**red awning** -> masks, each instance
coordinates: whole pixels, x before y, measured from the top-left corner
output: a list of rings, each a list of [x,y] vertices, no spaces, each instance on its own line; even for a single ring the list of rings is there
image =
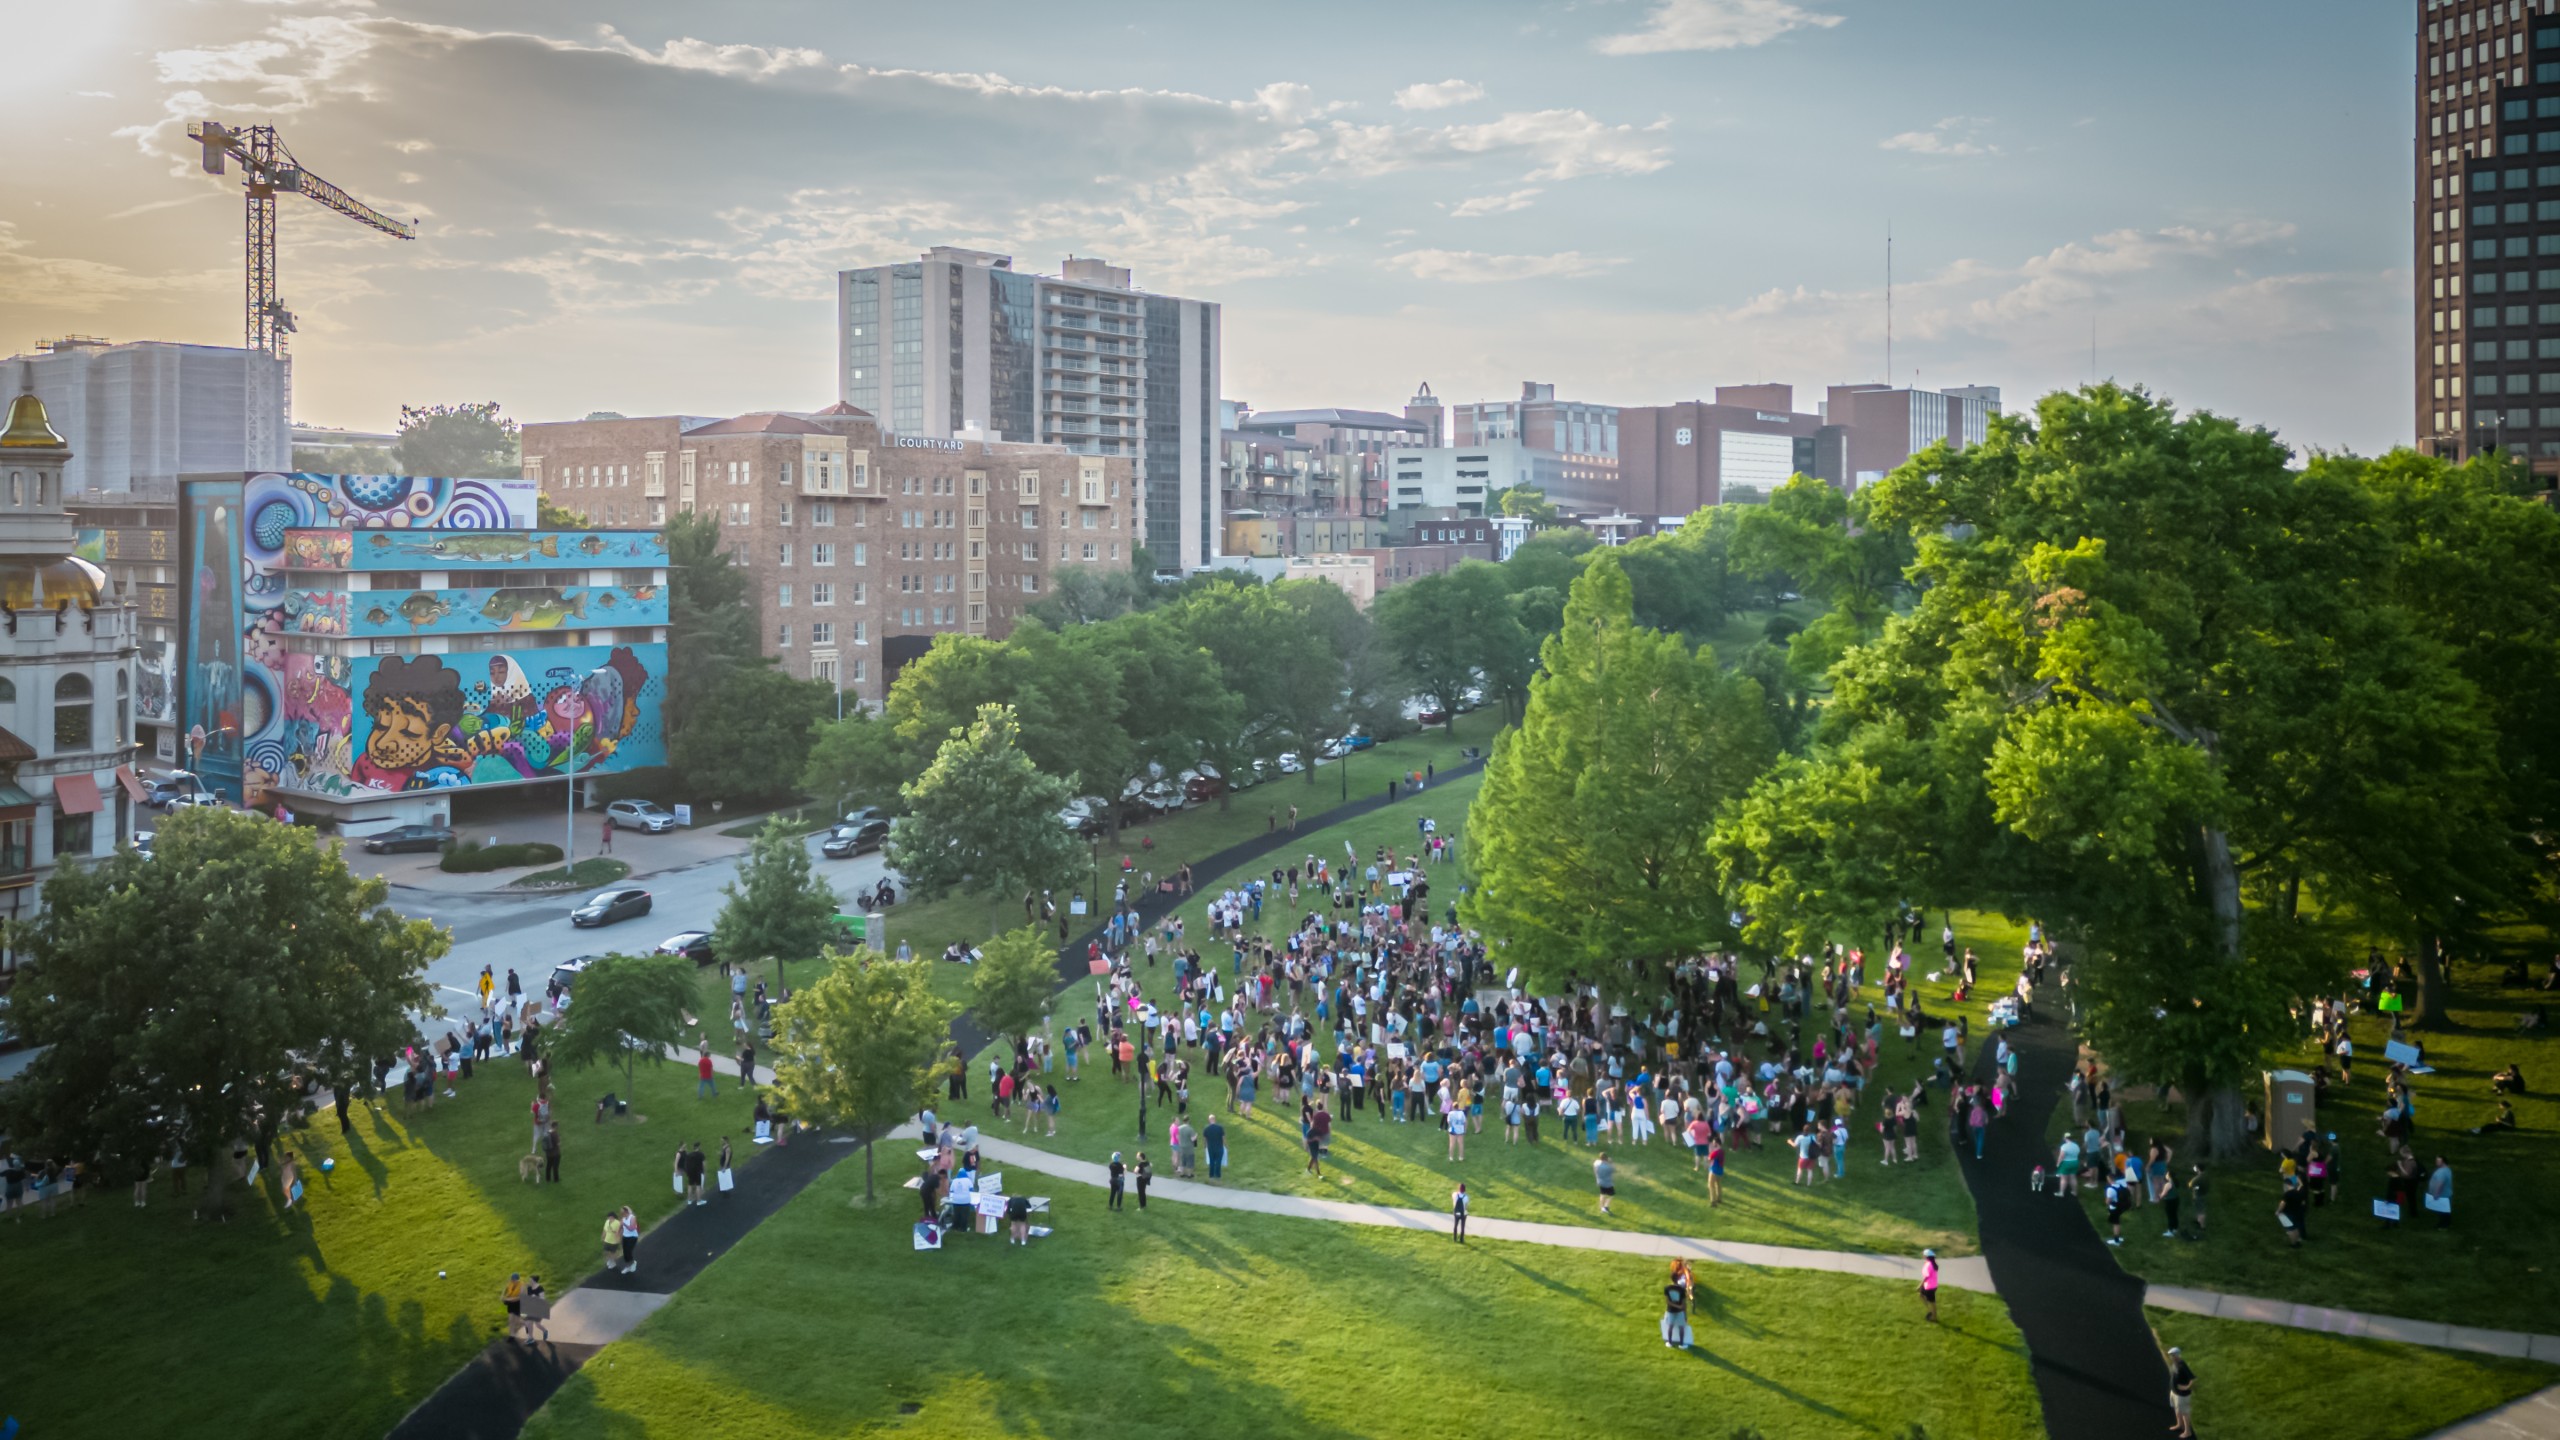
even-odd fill
[[[147,803],[147,789],[134,771],[130,766],[119,766],[114,775],[134,803],[138,804]]]
[[[102,809],[102,798],[93,777],[86,774],[67,774],[55,777],[54,786],[55,803],[60,812],[67,815],[95,814]]]

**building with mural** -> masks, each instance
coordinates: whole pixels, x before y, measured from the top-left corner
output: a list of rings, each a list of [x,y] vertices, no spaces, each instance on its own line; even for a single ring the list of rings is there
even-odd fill
[[[51,426],[46,406],[32,391],[15,397],[0,435],[0,917],[19,919],[39,908],[42,884],[64,862],[105,857],[130,834],[143,787],[133,771],[136,607],[111,595],[103,570],[75,553],[75,526],[65,508],[64,473],[74,451]],[[0,979],[10,959],[0,952]]]
[[[332,818],[359,834],[390,823],[451,821],[454,791],[559,781],[665,764],[662,722],[668,613],[665,537],[655,530],[537,528],[535,484],[524,480],[294,474],[186,484],[182,534],[187,606],[181,704],[189,763],[219,795],[262,809],[280,803],[307,818]]]

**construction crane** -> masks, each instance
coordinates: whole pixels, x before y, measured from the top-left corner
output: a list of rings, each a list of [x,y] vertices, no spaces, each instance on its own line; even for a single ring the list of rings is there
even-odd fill
[[[298,193],[335,212],[397,239],[416,239],[416,223],[394,220],[299,165],[273,126],[230,127],[214,121],[189,123],[186,134],[202,146],[204,172],[223,176],[228,161],[240,162],[246,196],[246,259],[245,345],[250,350],[276,357],[286,392],[269,400],[254,379],[249,386],[247,438],[251,465],[262,465],[279,438],[271,428],[289,412],[290,380],[287,337],[295,331],[295,317],[279,301],[277,275],[277,194]]]

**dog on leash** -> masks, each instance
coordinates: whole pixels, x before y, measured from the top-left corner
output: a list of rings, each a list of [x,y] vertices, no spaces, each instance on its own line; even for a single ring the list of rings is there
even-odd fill
[[[2038,1165],[2031,1171],[2031,1192],[2036,1193],[2044,1193],[2046,1186],[2046,1172],[2044,1166]]]
[[[519,1158],[519,1181],[540,1184],[542,1175],[542,1159],[539,1155],[529,1154]]]

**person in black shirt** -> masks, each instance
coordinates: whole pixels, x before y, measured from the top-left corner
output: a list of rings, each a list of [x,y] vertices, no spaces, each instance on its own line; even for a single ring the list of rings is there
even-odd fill
[[[1028,1234],[1029,1200],[1027,1196],[1017,1195],[1008,1197],[1004,1211],[1010,1227],[1009,1244],[1028,1245]]]
[[[2184,1360],[2180,1346],[2171,1346],[2166,1353],[2171,1379],[2171,1403],[2174,1419],[2173,1433],[2181,1437],[2193,1437],[2191,1408],[2196,1377]]]
[[[1109,1165],[1109,1180],[1108,1209],[1116,1211],[1123,1209],[1126,1178],[1126,1168],[1119,1152],[1114,1152]]]
[[[1688,1317],[1694,1283],[1686,1261],[1675,1261],[1672,1271],[1663,1288],[1665,1311],[1660,1327],[1665,1346],[1680,1349],[1690,1348],[1692,1337]]]

